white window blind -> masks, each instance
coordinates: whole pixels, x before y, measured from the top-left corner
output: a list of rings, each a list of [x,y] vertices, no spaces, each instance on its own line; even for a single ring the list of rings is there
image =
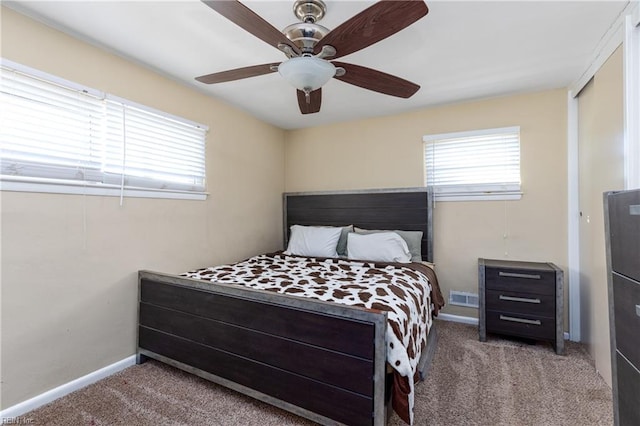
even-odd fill
[[[434,135],[428,135],[423,138],[424,146],[425,184],[433,187],[437,199],[450,200],[489,199],[493,198],[508,199],[520,199],[520,146],[519,127],[504,128]]]
[[[204,191],[205,185],[204,130],[197,126],[164,116],[139,107],[120,99],[109,97],[106,101],[106,123],[104,160],[103,167],[106,183],[121,184],[123,177],[125,186],[192,191]]]
[[[3,189],[7,189],[7,183],[37,183],[40,191],[44,184],[57,185],[51,192],[68,192],[59,190],[60,184],[89,186],[94,189],[117,190],[98,193],[106,195],[134,195],[138,191],[203,193],[205,189],[205,140],[208,127],[106,94],[3,60],[1,71],[1,113],[0,148]]]
[[[71,180],[96,180],[100,174],[102,154],[103,114],[104,107],[100,97],[69,85],[63,86],[2,67],[0,99],[1,103],[1,175],[8,175]]]

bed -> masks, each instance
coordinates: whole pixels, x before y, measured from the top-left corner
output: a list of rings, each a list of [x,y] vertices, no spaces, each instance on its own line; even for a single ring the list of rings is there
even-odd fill
[[[148,271],[139,271],[138,362],[153,358],[322,424],[385,425],[390,409],[390,400],[400,386],[394,383],[398,376],[387,363],[389,318],[393,313],[387,310],[341,304],[244,286],[227,278],[225,270],[215,269],[214,283],[204,280],[207,267],[182,276]],[[428,188],[390,190],[308,193],[287,193],[283,195],[284,245],[286,249],[293,225],[339,227],[348,224],[364,229],[421,231],[420,256],[424,262],[433,262],[432,195]],[[250,258],[244,272],[254,271],[274,262],[298,262],[302,259],[279,252]],[[426,338],[426,344],[417,361],[417,373],[424,378],[436,345],[436,333],[433,324]],[[338,259],[318,259],[324,268],[352,267]],[[443,303],[439,293],[436,308]],[[418,269],[428,267],[411,263]],[[372,266],[366,263],[352,268]]]

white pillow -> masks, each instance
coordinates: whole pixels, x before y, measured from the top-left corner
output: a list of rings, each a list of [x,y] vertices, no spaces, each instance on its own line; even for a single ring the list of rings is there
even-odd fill
[[[352,233],[348,234],[347,247],[347,251],[349,259],[356,259],[387,262],[411,263],[411,254],[404,239],[394,232],[379,232],[370,234],[362,234]]]
[[[287,249],[283,254],[316,257],[337,257],[336,249],[342,230],[340,227],[320,227],[293,225],[291,228],[291,233]]]

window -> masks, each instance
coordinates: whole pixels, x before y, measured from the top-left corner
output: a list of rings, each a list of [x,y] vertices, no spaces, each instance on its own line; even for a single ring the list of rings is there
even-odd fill
[[[520,188],[520,146],[519,127],[504,128],[424,136],[425,185],[433,186],[437,200],[449,201],[466,200],[509,199],[519,199],[521,195]]]
[[[3,60],[0,75],[1,127],[0,131],[2,190],[10,190],[108,195],[205,199],[205,142],[207,127],[92,89],[87,88],[29,68]]]

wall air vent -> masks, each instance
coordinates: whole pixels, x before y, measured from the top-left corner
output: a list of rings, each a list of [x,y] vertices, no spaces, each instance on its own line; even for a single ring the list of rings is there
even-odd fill
[[[478,294],[474,293],[466,292],[451,290],[449,294],[449,304],[452,305],[468,307],[474,308],[478,308],[479,299]]]

